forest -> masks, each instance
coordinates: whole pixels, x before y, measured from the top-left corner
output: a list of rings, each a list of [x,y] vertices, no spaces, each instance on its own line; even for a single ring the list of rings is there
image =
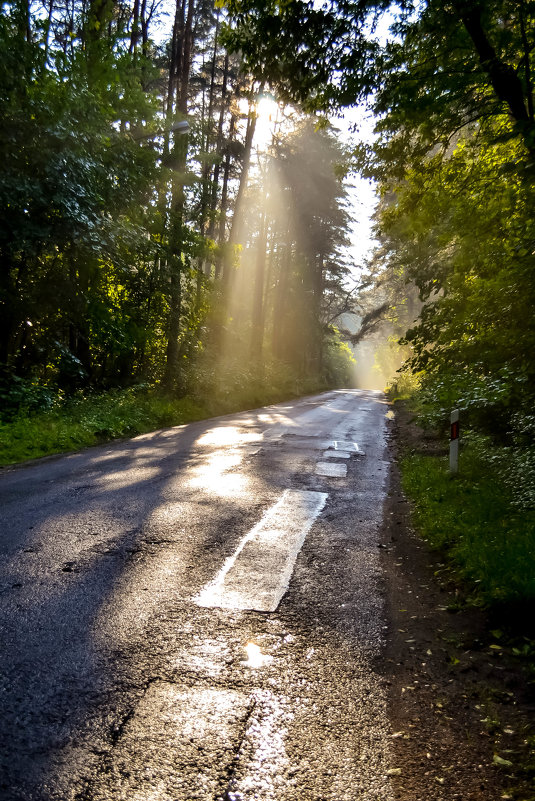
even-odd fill
[[[139,386],[173,398],[231,395],[238,386],[257,384],[257,403],[277,380],[276,394],[347,382],[352,357],[337,335],[336,322],[347,306],[347,261],[344,254],[349,217],[343,180],[348,156],[330,130],[296,108],[280,106],[268,89],[267,80],[257,80],[223,41],[228,14],[207,0],[184,0],[171,9],[162,2],[56,2],[3,4],[0,19],[2,175],[0,373],[3,419],[64,403],[66,399]]]
[[[0,395],[4,430],[22,418],[78,403],[78,415],[88,397],[107,397],[124,406],[125,427],[97,423],[102,436],[133,432],[147,424],[174,422],[180,399],[218,411],[352,382],[351,345],[369,340],[393,394],[414,393],[420,414],[428,424],[444,430],[452,408],[459,408],[467,434],[511,487],[519,505],[530,506],[535,498],[535,339],[533,309],[535,123],[532,70],[535,4],[529,0],[330,1],[178,0],[174,6],[159,0],[21,0],[3,3],[0,18],[1,174]],[[358,173],[378,186],[374,248],[365,265],[352,265],[348,248],[351,220],[347,183]],[[375,139],[340,140],[335,122],[345,108],[361,105],[375,116]],[[159,407],[158,418],[142,423],[125,419],[151,398]],[[360,326],[348,327],[349,314]]]

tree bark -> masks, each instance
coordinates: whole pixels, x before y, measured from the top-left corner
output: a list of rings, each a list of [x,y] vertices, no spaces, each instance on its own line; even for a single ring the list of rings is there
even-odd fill
[[[135,55],[137,51],[137,46],[140,35],[139,28],[140,6],[140,0],[134,0],[132,26],[131,30],[130,45],[129,50],[130,54]]]
[[[267,238],[267,215],[265,210],[263,210],[260,230],[257,245],[256,267],[253,294],[252,317],[252,325],[250,349],[250,353],[251,359],[262,365],[264,331],[264,321],[265,317],[264,308],[264,295],[265,273]],[[266,198],[264,194],[264,204]]]
[[[231,155],[230,148],[227,146],[224,163],[223,181],[222,188],[218,234],[218,244],[221,246],[225,242],[226,236],[227,216],[228,208],[228,186],[230,174],[231,160]],[[221,277],[223,270],[223,259],[220,254],[216,260],[215,271],[216,280]],[[233,114],[231,117],[229,131],[229,143],[233,140],[236,123],[236,119]]]
[[[208,101],[208,106],[205,125],[206,131],[204,146],[205,159],[202,171],[201,197],[199,227],[200,232],[202,236],[206,236],[206,220],[210,191],[209,181],[211,170],[211,166],[209,162],[209,156],[212,146],[212,130],[215,96],[215,81],[220,21],[218,13],[216,23],[216,27],[214,35],[214,44],[212,61],[210,75],[210,83]]]
[[[229,70],[229,56],[226,52],[224,64],[221,94],[221,107],[219,117],[215,148],[217,154],[222,154],[223,138],[223,130],[225,114],[227,110],[227,86]],[[216,162],[214,169],[211,188],[209,225],[208,226],[207,236],[212,239],[214,238],[215,228],[215,215],[217,204],[217,200],[219,189],[219,180],[221,168],[222,158],[219,158]],[[231,128],[230,137],[233,133],[233,119],[231,119]],[[228,173],[227,175],[227,184],[228,182]]]
[[[175,134],[172,159],[178,173],[173,182],[169,226],[168,261],[170,272],[170,280],[169,309],[167,335],[166,362],[163,380],[164,387],[170,392],[177,388],[179,368],[178,362],[182,291],[181,281],[182,273],[184,191],[183,176],[187,161],[187,136]],[[170,100],[173,95],[173,84],[176,88],[177,94],[176,108],[184,117],[187,112],[187,93],[191,68],[192,26],[194,7],[194,0],[188,0],[187,16],[184,22],[185,0],[178,1],[175,22],[175,31],[179,33],[182,27],[182,40],[176,39],[175,55],[178,64],[171,64],[171,71],[178,66],[178,73],[170,83]]]
[[[463,4],[457,6],[463,24],[473,43],[481,64],[498,99],[507,105],[512,118],[519,128],[523,136],[526,147],[530,153],[535,154],[534,129],[533,121],[529,115],[522,83],[515,69],[499,58],[483,27],[480,8],[474,8],[466,10]]]

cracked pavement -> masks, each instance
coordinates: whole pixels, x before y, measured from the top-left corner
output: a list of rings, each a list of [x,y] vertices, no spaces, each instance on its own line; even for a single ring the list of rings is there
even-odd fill
[[[389,465],[385,444],[388,406],[380,392],[343,390],[170,429],[5,471],[0,480],[2,505],[0,589],[1,678],[0,793],[5,801],[195,801],[388,801],[392,799],[385,692],[378,667],[385,625],[378,544]]]

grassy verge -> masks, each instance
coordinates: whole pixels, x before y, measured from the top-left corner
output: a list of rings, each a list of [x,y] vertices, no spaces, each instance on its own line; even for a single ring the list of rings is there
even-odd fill
[[[161,427],[196,420],[207,416],[206,410],[192,399],[188,398],[173,401],[141,394],[131,390],[125,390],[69,401],[64,405],[51,410],[30,415],[20,415],[10,422],[0,424],[0,464],[5,465],[56,453],[75,450],[121,437],[132,436]]]
[[[171,399],[141,388],[118,390],[69,401],[50,410],[29,414],[20,414],[12,421],[0,423],[0,467],[56,453],[71,451],[98,444],[117,438],[133,436],[167,426],[178,425],[283,400],[323,389],[314,384],[294,382],[291,386],[264,386],[259,382],[252,382],[245,387],[209,394],[205,401],[195,397]]]
[[[461,447],[459,475],[452,477],[449,473],[448,459],[445,448],[440,448],[438,453],[430,453],[429,432],[415,433],[412,426],[404,422],[400,429],[400,463],[402,487],[411,504],[414,527],[432,548],[438,551],[444,564],[437,577],[453,581],[458,591],[458,606],[477,605],[488,610],[489,629],[488,633],[489,647],[504,656],[508,655],[523,667],[528,682],[535,687],[535,508],[520,508],[515,501],[515,494],[502,472],[495,470],[484,441],[476,437]]]
[[[535,603],[535,510],[520,510],[514,506],[510,493],[503,483],[493,476],[491,467],[475,446],[470,445],[462,450],[460,474],[453,479],[449,474],[447,457],[413,454],[405,455],[401,460],[403,490],[413,503],[415,525],[432,547],[442,550],[449,558],[457,573],[470,589],[472,598],[486,605],[528,603]]]

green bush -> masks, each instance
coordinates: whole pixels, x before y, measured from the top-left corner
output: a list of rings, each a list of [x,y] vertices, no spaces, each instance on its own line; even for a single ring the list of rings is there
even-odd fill
[[[49,454],[73,450],[97,444],[115,438],[132,436],[162,427],[193,421],[208,416],[205,408],[191,398],[171,399],[159,396],[143,387],[116,391],[72,399],[60,407],[34,414],[20,413],[11,420],[0,424],[0,464],[8,464]]]
[[[50,410],[62,402],[64,396],[57,388],[44,385],[31,378],[22,378],[4,369],[0,374],[0,421],[8,421],[13,419],[19,414],[28,414],[38,411]]]
[[[403,488],[413,504],[415,525],[432,546],[445,552],[458,572],[473,588],[474,596],[484,604],[511,603],[522,601],[535,601],[535,511],[521,511],[515,506],[513,495],[479,441],[475,440],[462,449],[459,475],[454,478],[449,475],[447,459],[433,456],[406,455],[401,462]]]
[[[347,344],[339,339],[339,333],[337,329],[334,329],[331,335],[328,336],[325,343],[324,364],[323,372],[326,385],[330,387],[350,387],[355,385],[355,365],[356,363],[351,350]]]
[[[188,369],[185,384],[190,390],[185,397],[178,398],[163,395],[146,385],[77,397],[64,401],[59,393],[21,380],[6,382],[4,389],[11,396],[11,404],[0,424],[0,464],[8,464],[49,454],[78,449],[119,437],[129,437],[163,427],[180,424],[216,415],[254,408],[350,383],[350,373],[353,362],[349,349],[332,335],[327,342],[323,377],[301,377],[286,363],[269,358],[261,365],[237,356],[218,359],[208,354],[203,355]]]

